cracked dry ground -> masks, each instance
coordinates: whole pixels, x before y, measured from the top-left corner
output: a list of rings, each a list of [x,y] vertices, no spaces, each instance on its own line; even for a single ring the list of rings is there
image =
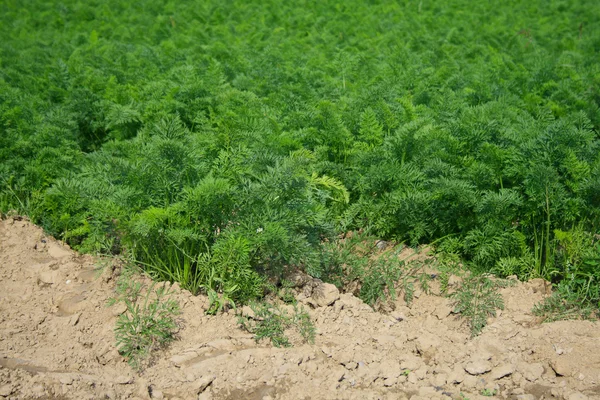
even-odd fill
[[[106,307],[107,299],[115,293],[112,267],[96,271],[94,258],[79,255],[44,234],[41,229],[22,219],[0,220],[0,399],[401,399],[484,398],[483,393],[511,399],[600,399],[600,333],[596,322],[574,321],[539,324],[530,313],[532,306],[544,296],[544,284],[540,281],[519,284],[502,290],[506,308],[496,318],[491,319],[481,335],[472,339],[463,321],[453,314],[447,298],[419,293],[410,308],[400,302],[391,315],[376,312],[351,295],[333,293],[334,304],[309,309],[317,329],[315,345],[299,344],[291,348],[274,348],[266,343],[257,344],[250,335],[238,328],[236,315],[204,316],[208,300],[202,296],[194,297],[174,286],[175,296],[182,308],[182,324],[177,341],[159,354],[155,363],[141,374],[134,373],[116,350],[113,329],[120,307]],[[303,301],[318,304],[309,297]]]

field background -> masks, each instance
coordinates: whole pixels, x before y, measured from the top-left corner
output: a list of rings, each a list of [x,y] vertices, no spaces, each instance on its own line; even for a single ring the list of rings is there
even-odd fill
[[[462,265],[476,274],[486,272],[523,279],[542,277],[555,283],[558,295],[546,309],[561,316],[590,315],[599,310],[600,286],[598,231],[600,220],[600,4],[594,1],[293,1],[201,1],[175,2],[69,1],[53,2],[4,0],[0,4],[0,211],[24,213],[50,233],[83,252],[120,255],[135,261],[156,278],[177,281],[194,293],[220,294],[239,304],[261,297],[288,272],[301,270],[342,287],[355,278],[362,282],[361,298],[371,304],[387,294],[400,265],[362,265],[339,237],[348,231],[360,231],[364,241],[380,239],[413,246],[431,243],[445,264]]]

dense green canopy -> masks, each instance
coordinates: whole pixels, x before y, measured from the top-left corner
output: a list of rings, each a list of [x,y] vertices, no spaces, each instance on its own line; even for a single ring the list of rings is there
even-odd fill
[[[598,248],[594,244],[600,223],[600,3],[594,1],[433,1],[230,0],[176,1],[74,1],[3,0],[0,4],[0,210],[17,209],[84,252],[128,253],[159,277],[178,280],[194,290],[202,287],[225,291],[241,302],[261,294],[264,277],[278,275],[286,268],[300,268],[326,280],[329,266],[321,245],[345,230],[368,229],[374,235],[413,244],[436,242],[439,250],[457,254],[476,270],[526,277],[542,276],[567,286],[598,304]]]

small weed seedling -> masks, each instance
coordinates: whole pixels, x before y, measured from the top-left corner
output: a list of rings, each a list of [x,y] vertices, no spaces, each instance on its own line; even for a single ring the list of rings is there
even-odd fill
[[[491,279],[482,275],[469,277],[465,279],[461,287],[454,293],[450,297],[454,299],[454,313],[460,313],[468,319],[471,330],[471,334],[474,336],[480,333],[487,323],[487,317],[496,315],[496,309],[503,309],[504,305],[502,297],[497,291],[498,284]]]
[[[154,282],[141,300],[142,285],[133,279],[132,273],[127,272],[122,275],[117,284],[117,299],[110,299],[112,304],[122,300],[126,306],[126,310],[118,319],[114,330],[119,353],[124,356],[132,368],[140,370],[150,362],[150,357],[154,351],[167,345],[173,340],[177,327],[175,318],[179,311],[178,302],[167,298],[168,294],[164,287],[155,288]]]
[[[286,329],[293,328],[300,334],[305,342],[310,343],[314,343],[315,333],[315,328],[307,312],[302,308],[295,306],[293,315],[288,315],[285,311],[265,302],[266,303],[251,304],[250,307],[254,313],[254,317],[244,316],[239,316],[239,325],[250,333],[254,334],[257,342],[264,338],[268,338],[275,347],[290,347],[291,343],[285,333]]]
[[[297,302],[293,291],[289,288],[284,287],[280,291],[279,289],[278,295],[281,300],[287,304],[290,304],[295,305]]]
[[[206,314],[211,315],[216,315],[231,308],[235,310],[236,308],[235,302],[233,301],[228,293],[224,293],[220,294],[210,288],[206,289],[209,300],[209,306],[207,310],[206,309]]]

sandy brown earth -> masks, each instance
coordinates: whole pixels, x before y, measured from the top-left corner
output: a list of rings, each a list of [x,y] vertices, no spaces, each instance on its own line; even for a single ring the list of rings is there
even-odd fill
[[[116,351],[113,330],[117,316],[124,311],[121,305],[107,307],[107,299],[114,296],[115,272],[112,267],[98,268],[98,262],[88,256],[81,256],[44,234],[42,230],[23,219],[0,220],[0,399],[397,399],[488,398],[481,393],[495,393],[496,398],[525,399],[600,399],[600,331],[596,322],[575,321],[540,324],[531,314],[532,306],[546,295],[541,280],[520,284],[501,290],[507,308],[489,323],[481,335],[472,339],[463,320],[453,314],[447,298],[420,293],[409,308],[399,302],[395,311],[388,315],[376,312],[350,294],[327,293],[329,300],[307,297],[301,301],[317,306],[309,310],[317,330],[315,344],[276,349],[267,343],[257,344],[248,333],[240,329],[234,312],[216,316],[206,316],[207,299],[173,287],[182,310],[178,340],[159,354],[155,363],[141,374],[135,373]]]

